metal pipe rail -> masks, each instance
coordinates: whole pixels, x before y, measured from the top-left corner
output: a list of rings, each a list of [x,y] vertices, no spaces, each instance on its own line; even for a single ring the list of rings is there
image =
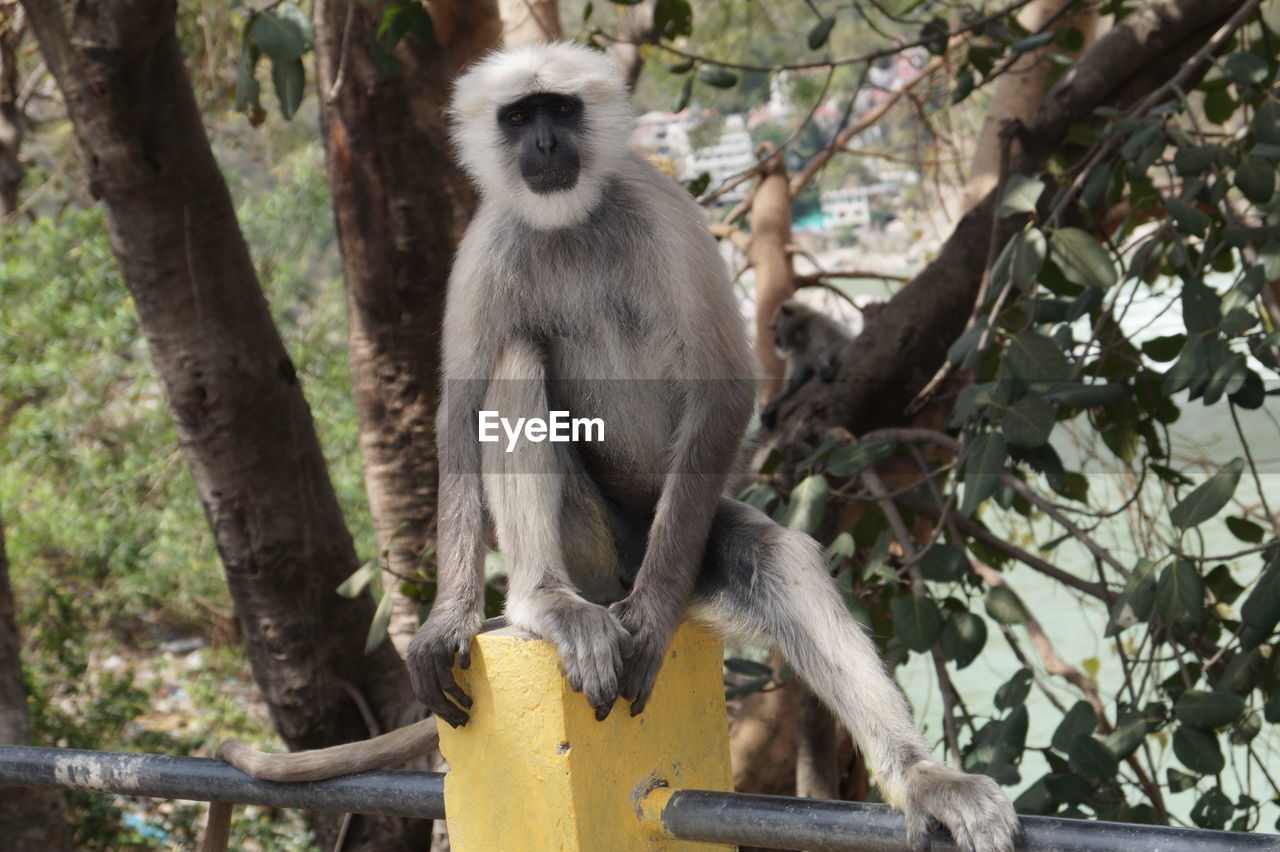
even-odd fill
[[[442,773],[377,771],[314,782],[273,783],[251,778],[217,759],[11,746],[0,746],[0,785],[61,788],[100,793],[436,819],[445,818]],[[819,852],[904,852],[908,850],[901,817],[884,805],[676,789],[661,812],[662,826],[679,839]],[[1246,852],[1253,849],[1280,852],[1280,836],[1162,827],[1024,815],[1020,851],[1033,852]],[[930,837],[931,850],[952,850],[957,848],[943,832]]]
[[[133,796],[262,805],[273,807],[438,819],[444,818],[443,774],[401,771],[374,771],[314,782],[279,783],[255,779],[216,759],[0,745],[0,785],[55,788]]]

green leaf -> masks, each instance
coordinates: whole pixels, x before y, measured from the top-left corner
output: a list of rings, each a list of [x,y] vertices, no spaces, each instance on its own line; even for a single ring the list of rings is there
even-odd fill
[[[774,675],[773,669],[767,664],[743,658],[725,658],[723,662],[724,668],[733,673],[753,677],[760,677],[772,679]]]
[[[891,441],[870,442],[844,447],[832,453],[827,464],[827,471],[830,475],[838,477],[851,477],[880,463],[892,455],[896,447],[896,443]]]
[[[390,593],[384,592],[380,599],[367,635],[364,651],[367,654],[372,653],[386,640],[388,627],[392,612],[392,605],[393,597]]]
[[[1100,742],[1092,737],[1079,737],[1071,744],[1068,756],[1068,762],[1072,770],[1094,785],[1108,784],[1114,779],[1119,767],[1119,762],[1115,755]]]
[[[997,217],[1004,218],[1014,215],[1033,213],[1036,208],[1036,203],[1043,191],[1045,185],[1042,181],[1034,176],[1019,174],[1013,174],[1008,178],[1003,199],[997,211]]]
[[[1196,526],[1213,517],[1229,502],[1235,491],[1241,477],[1244,462],[1242,458],[1238,457],[1226,464],[1179,502],[1170,512],[1170,517],[1175,526],[1182,530],[1186,530]]]
[[[823,475],[813,475],[804,479],[793,489],[787,509],[785,526],[812,535],[819,527],[824,517],[829,495],[829,484]]]
[[[1139,622],[1144,622],[1149,618],[1156,599],[1156,588],[1155,565],[1151,560],[1145,558],[1140,560],[1112,608],[1104,636],[1110,637]]]
[[[989,589],[985,596],[985,607],[988,614],[999,623],[1007,625],[1015,625],[1024,623],[1027,619],[1027,613],[1017,594],[1005,586],[996,586]]]
[[[1182,175],[1195,175],[1205,171],[1214,164],[1221,150],[1220,146],[1214,145],[1207,145],[1200,147],[1180,148],[1176,153],[1174,159],[1175,168]]]
[[[1187,340],[1185,333],[1152,338],[1142,343],[1141,347],[1142,353],[1152,360],[1159,363],[1166,363],[1175,359],[1186,344]]]
[[[1251,131],[1256,142],[1266,144],[1280,144],[1280,104],[1272,100],[1265,100],[1258,106],[1251,124]]]
[[[1126,389],[1123,385],[1100,383],[1087,385],[1079,382],[1063,382],[1052,384],[1039,396],[1046,401],[1078,408],[1091,408],[1109,405],[1119,401],[1125,397]]]
[[[287,120],[291,119],[298,109],[304,93],[305,83],[305,71],[301,58],[288,61],[272,61],[272,78],[282,115]]]
[[[1076,702],[1067,712],[1059,724],[1052,737],[1051,743],[1054,748],[1063,753],[1068,753],[1072,744],[1080,737],[1091,737],[1097,726],[1097,716],[1095,710],[1088,702],[1082,700]]]
[[[1157,583],[1155,604],[1156,610],[1167,625],[1174,625],[1184,619],[1192,623],[1198,622],[1203,612],[1204,604],[1204,589],[1202,579],[1190,563],[1179,560],[1166,567]]]
[[[1117,275],[1109,255],[1091,235],[1079,228],[1065,228],[1051,232],[1050,240],[1052,257],[1064,276],[1069,282],[1085,287],[1109,288],[1117,281]]]
[[[1019,669],[1004,683],[997,690],[994,697],[995,706],[999,709],[1006,710],[1025,704],[1026,699],[1029,694],[1033,680],[1032,673],[1026,669]]]
[[[1017,238],[1011,264],[1011,275],[1014,285],[1026,292],[1033,292],[1047,254],[1047,241],[1044,233],[1036,229],[1032,229],[1020,233]]]
[[[295,3],[285,2],[268,11],[255,15],[251,31],[254,42],[275,64],[292,62],[301,58],[314,45],[314,32],[307,14]]]
[[[354,598],[359,596],[373,580],[379,576],[379,562],[376,558],[368,561],[349,576],[336,590],[337,594],[346,598]]]
[[[1264,706],[1264,717],[1267,722],[1273,724],[1280,724],[1280,689],[1276,689],[1269,696]]]
[[[970,567],[968,559],[963,551],[951,545],[939,542],[932,546],[922,554],[919,564],[924,578],[936,582],[955,582],[967,575]]]
[[[1049,382],[1066,380],[1071,371],[1071,367],[1059,346],[1046,336],[1034,331],[1027,331],[1016,336],[1010,341],[1005,356],[1005,363],[1010,378],[1020,379],[1030,382]]]
[[[689,77],[684,81],[676,101],[672,108],[672,113],[679,113],[685,110],[690,102],[693,86],[693,77]]]
[[[1254,740],[1261,731],[1263,726],[1262,714],[1256,710],[1250,710],[1241,717],[1233,726],[1229,739],[1232,744],[1239,745],[1246,745]]]
[[[1124,759],[1132,754],[1139,748],[1146,737],[1150,729],[1146,719],[1139,713],[1131,712],[1119,721],[1114,730],[1103,737],[1102,742],[1110,752],[1120,759]]]
[[[955,662],[958,669],[963,669],[972,663],[981,652],[985,645],[987,637],[987,630],[984,619],[972,612],[951,612],[945,621],[940,638],[941,646],[945,658]]]
[[[1215,692],[1189,690],[1182,693],[1175,704],[1174,711],[1176,718],[1185,725],[1204,730],[1210,730],[1230,724],[1240,718],[1245,708],[1244,699],[1237,695]]]
[[[1039,48],[1053,41],[1056,36],[1055,32],[1050,31],[1029,36],[1016,41],[1009,46],[1009,50],[1013,53],[1020,53]]]
[[[1033,396],[1025,396],[1005,411],[1001,426],[1007,442],[1011,446],[1033,448],[1046,443],[1056,422],[1056,408],[1051,404]]]
[[[663,39],[671,40],[692,34],[693,18],[693,11],[689,0],[658,0],[654,7],[653,17],[654,31]]]
[[[1174,768],[1170,767],[1166,772],[1169,787],[1171,792],[1176,793],[1189,789],[1195,786],[1198,780],[1197,776],[1186,773]]]
[[[930,598],[910,594],[895,598],[891,603],[895,632],[908,649],[918,652],[927,652],[942,632],[943,620],[936,604]]]
[[[1188,726],[1179,726],[1174,734],[1173,741],[1174,753],[1183,764],[1193,771],[1205,775],[1215,775],[1223,770],[1225,765],[1218,741],[1215,735]]]
[[[1262,526],[1246,518],[1233,516],[1225,519],[1226,524],[1231,533],[1240,541],[1251,544],[1260,544],[1264,539],[1266,532]]]
[[[1170,197],[1165,203],[1179,231],[1183,233],[1203,238],[1211,222],[1209,216],[1180,200]]]
[[[736,74],[720,65],[710,64],[700,68],[698,72],[698,78],[708,85],[720,89],[730,88],[736,85],[739,79]]]
[[[1257,54],[1250,51],[1242,51],[1231,54],[1223,62],[1223,70],[1232,81],[1241,86],[1258,85],[1265,83],[1269,73],[1269,69],[1267,61]]]
[[[1240,639],[1246,647],[1255,646],[1270,637],[1280,620],[1280,557],[1270,563],[1256,582],[1241,608],[1241,621],[1245,628]]]
[[[1234,811],[1234,807],[1230,799],[1217,787],[1212,787],[1203,794],[1192,809],[1191,816],[1192,821],[1200,828],[1214,830],[1223,830]]]
[[[1259,205],[1268,203],[1275,192],[1276,176],[1276,167],[1265,159],[1258,156],[1247,156],[1235,172],[1235,183],[1248,200]]]
[[[997,433],[984,433],[973,440],[964,459],[965,479],[963,496],[960,508],[961,513],[966,516],[971,516],[981,502],[991,495],[999,484],[1008,453],[1004,437]]]
[[[252,117],[260,112],[260,85],[256,78],[256,67],[259,57],[259,50],[246,38],[243,44],[237,67],[236,88],[234,107],[236,111],[248,114]]]
[[[1220,125],[1226,123],[1234,113],[1238,105],[1225,88],[1218,88],[1206,92],[1203,104],[1206,117],[1211,123]]]
[[[823,17],[817,22],[809,32],[807,37],[808,45],[811,50],[818,50],[826,44],[836,21],[835,17]]]
[[[956,75],[954,88],[950,97],[950,104],[953,105],[960,103],[972,93],[975,85],[975,80],[974,75],[971,69],[965,68]]]

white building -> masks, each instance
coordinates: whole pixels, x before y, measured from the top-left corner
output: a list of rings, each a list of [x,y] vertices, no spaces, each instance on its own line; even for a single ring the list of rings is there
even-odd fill
[[[864,227],[870,224],[872,207],[881,199],[895,196],[899,188],[895,183],[879,182],[874,184],[855,186],[849,186],[822,192],[819,197],[820,208],[827,227],[834,228],[845,226]]]
[[[714,188],[727,179],[754,166],[756,162],[753,145],[744,117],[740,115],[731,115],[726,117],[722,133],[715,144],[694,151],[691,172],[694,177],[706,171],[711,176],[709,187]],[[722,197],[725,202],[733,202],[745,197],[748,186],[744,183]]]
[[[655,111],[644,114],[638,120],[630,141],[631,145],[647,155],[663,158],[670,163],[675,177],[680,180],[687,180],[697,175],[693,170],[693,156],[688,133],[688,125],[691,111],[687,110],[677,114]]]

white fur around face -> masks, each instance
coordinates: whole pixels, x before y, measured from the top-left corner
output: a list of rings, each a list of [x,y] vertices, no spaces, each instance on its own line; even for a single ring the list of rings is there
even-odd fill
[[[625,87],[608,55],[566,41],[547,44],[529,44],[495,51],[480,59],[455,81],[451,109],[453,142],[458,160],[479,188],[482,198],[491,197],[510,205],[521,218],[536,228],[553,229],[582,223],[599,200],[605,183],[626,151],[633,124],[633,118]],[[538,92],[575,96],[584,103],[580,150],[581,172],[573,189],[545,194],[533,193],[522,179],[517,161],[509,155],[497,123],[497,111],[502,106]]]

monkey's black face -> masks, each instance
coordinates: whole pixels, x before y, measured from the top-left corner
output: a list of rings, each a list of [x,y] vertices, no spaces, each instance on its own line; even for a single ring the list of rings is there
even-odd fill
[[[579,176],[580,162],[577,140],[582,121],[583,103],[576,97],[539,92],[499,108],[497,119],[499,126],[517,154],[523,179],[534,193],[545,194],[570,190],[576,185]]]

